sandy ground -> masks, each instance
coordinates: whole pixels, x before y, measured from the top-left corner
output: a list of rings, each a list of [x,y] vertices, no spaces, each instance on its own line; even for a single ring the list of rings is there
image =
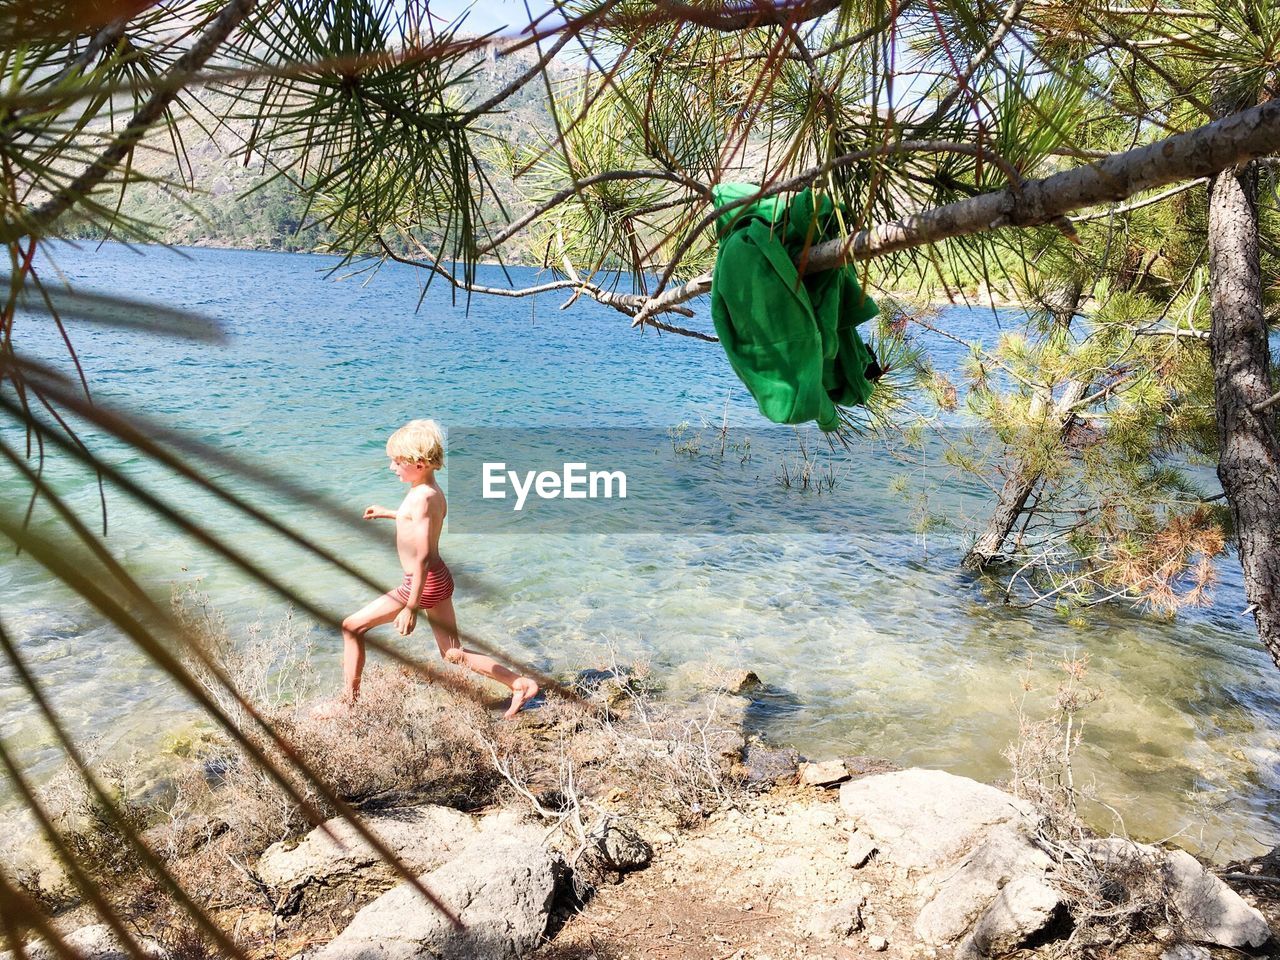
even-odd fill
[[[700,960],[779,960],[783,958],[925,957],[908,934],[913,911],[893,877],[874,861],[857,871],[846,861],[849,830],[842,822],[835,790],[793,788],[742,800],[735,806],[712,815],[702,828],[656,850],[653,864],[616,885],[604,884],[583,911],[570,917],[537,956],[549,960],[636,960],[678,957]],[[816,916],[849,901],[863,901],[860,929],[846,936],[809,929]],[[872,949],[877,936],[888,942],[878,951]]]

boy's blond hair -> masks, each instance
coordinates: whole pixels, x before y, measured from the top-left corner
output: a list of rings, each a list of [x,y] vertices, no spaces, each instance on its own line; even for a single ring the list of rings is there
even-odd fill
[[[391,434],[386,445],[386,453],[390,457],[407,461],[422,462],[431,467],[438,469],[444,464],[444,437],[439,425],[432,419],[418,419],[409,422]]]

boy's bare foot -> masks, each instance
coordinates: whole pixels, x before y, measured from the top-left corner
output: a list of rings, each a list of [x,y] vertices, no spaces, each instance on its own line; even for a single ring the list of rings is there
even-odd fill
[[[513,718],[527,702],[537,695],[539,688],[538,684],[533,679],[521,677],[513,683],[511,703],[503,718]]]

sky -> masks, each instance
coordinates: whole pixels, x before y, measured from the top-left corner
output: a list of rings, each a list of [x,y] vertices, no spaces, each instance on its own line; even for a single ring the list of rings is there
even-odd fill
[[[524,0],[430,0],[430,10],[436,16],[452,21],[463,14],[468,14],[462,30],[466,33],[485,33],[503,28],[503,32],[515,32],[529,23],[529,17]],[[547,0],[529,0],[527,8],[538,14],[550,6]]]

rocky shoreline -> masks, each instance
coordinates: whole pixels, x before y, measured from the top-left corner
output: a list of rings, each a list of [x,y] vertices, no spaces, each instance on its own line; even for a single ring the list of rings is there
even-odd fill
[[[523,765],[495,749],[491,760],[504,782],[502,802],[474,811],[407,798],[362,810],[362,819],[450,913],[429,904],[340,818],[265,849],[250,863],[230,857],[229,880],[249,893],[220,917],[253,956],[326,960],[412,960],[539,956],[573,960],[680,956],[713,960],[779,960],[786,957],[996,958],[1031,951],[1049,957],[1117,955],[1203,960],[1214,950],[1262,954],[1271,944],[1275,910],[1266,863],[1237,892],[1186,852],[1090,834],[1077,824],[1056,822],[1028,799],[967,778],[859,757],[812,762],[746,737],[741,726],[757,678],[744,672],[691,705],[646,704],[618,670],[580,677],[581,704],[553,700],[522,717],[513,735],[524,744]],[[124,956],[109,932],[80,907],[59,919],[76,949],[95,960]],[[157,957],[185,960],[191,953],[141,922]],[[47,949],[33,944],[33,960],[45,960]]]

